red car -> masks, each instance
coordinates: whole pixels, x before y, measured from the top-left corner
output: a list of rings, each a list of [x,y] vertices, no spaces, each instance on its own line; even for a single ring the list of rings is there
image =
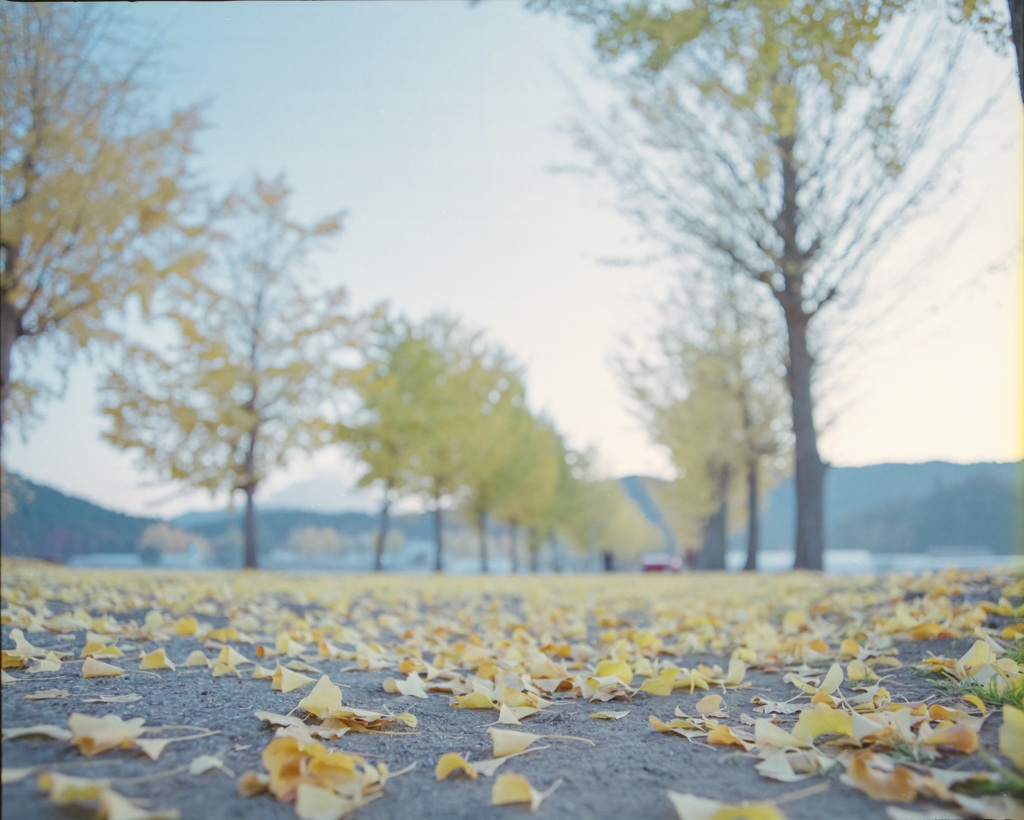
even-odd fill
[[[683,566],[683,560],[678,556],[665,553],[651,553],[644,556],[641,565],[643,572],[677,572],[681,570]]]

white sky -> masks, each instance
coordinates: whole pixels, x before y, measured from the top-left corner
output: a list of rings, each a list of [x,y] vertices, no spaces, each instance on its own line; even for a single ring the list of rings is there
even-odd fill
[[[181,106],[209,99],[199,165],[205,177],[221,188],[258,173],[288,175],[297,216],[312,219],[343,208],[349,213],[344,234],[317,268],[323,282],[346,284],[357,309],[385,300],[416,317],[447,309],[510,349],[526,365],[532,406],[551,415],[575,447],[596,446],[604,472],[669,474],[668,463],[633,419],[609,363],[623,335],[648,335],[653,304],[672,282],[664,271],[607,267],[600,259],[641,253],[634,226],[613,208],[615,190],[601,179],[550,173],[551,166],[587,161],[564,132],[575,111],[566,75],[600,101],[605,91],[586,76],[591,53],[588,35],[555,17],[527,14],[513,2],[489,2],[476,6],[451,1],[407,3],[149,3],[133,5],[126,13],[157,28],[163,36],[165,104]],[[895,337],[847,355],[822,416],[832,418],[822,438],[823,457],[839,465],[939,459],[955,461],[1014,460],[1024,455],[1024,327],[1021,261],[1008,253],[1022,237],[1022,107],[1011,82],[1003,105],[974,147],[958,202],[973,202],[978,215],[956,246],[927,270],[921,292],[931,294],[918,320],[897,322]],[[42,407],[44,420],[22,441],[13,430],[4,450],[10,470],[125,512],[164,516],[225,503],[202,494],[183,495],[133,468],[133,458],[102,442],[93,371],[83,364],[72,371],[66,398]],[[356,473],[336,449],[302,460],[266,481],[263,496],[310,478],[332,481],[341,493]],[[909,259],[946,231],[956,215],[939,210],[896,250]],[[1008,73],[1014,63],[981,55],[975,64],[981,86]],[[968,289],[962,283],[989,263],[997,267]]]

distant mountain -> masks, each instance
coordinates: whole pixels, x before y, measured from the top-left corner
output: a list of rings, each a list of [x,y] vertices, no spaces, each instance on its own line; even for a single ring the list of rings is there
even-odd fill
[[[61,562],[73,557],[95,553],[134,553],[141,533],[157,519],[131,516],[109,510],[81,499],[66,495],[49,487],[32,482],[15,474],[7,474],[5,478],[5,487],[11,494],[15,503],[14,510],[0,521],[0,536],[3,554],[25,556]]]
[[[312,480],[296,482],[274,493],[258,499],[258,506],[264,510],[275,509],[306,510],[320,512],[374,512],[379,509],[380,501],[372,489],[354,488],[340,478],[330,480]]]
[[[825,506],[828,546],[835,548],[856,548],[880,551],[917,551],[946,547],[985,547],[994,552],[1011,553],[1021,549],[1022,519],[1024,512],[1024,462],[987,462],[964,465],[945,462],[930,462],[919,464],[886,464],[857,467],[831,467],[825,478]],[[767,550],[792,550],[795,525],[795,492],[792,477],[768,492],[761,521],[762,547]]]
[[[664,538],[664,551],[673,554],[677,553],[677,542],[655,498],[655,493],[651,491],[655,485],[664,484],[662,480],[643,476],[631,475],[619,479],[621,485],[626,493],[637,505],[641,511],[662,534]]]

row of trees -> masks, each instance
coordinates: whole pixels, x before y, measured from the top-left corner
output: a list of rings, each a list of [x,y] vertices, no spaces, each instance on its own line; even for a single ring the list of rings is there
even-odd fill
[[[291,192],[283,179],[256,179],[217,202],[208,202],[188,172],[200,119],[194,108],[156,119],[146,113],[145,55],[129,54],[111,37],[112,18],[95,8],[8,4],[0,8],[5,66],[2,79],[3,141],[0,417],[24,424],[44,394],[61,388],[32,379],[34,359],[48,352],[63,375],[79,349],[104,343],[110,366],[100,394],[111,444],[138,454],[139,465],[164,480],[244,499],[244,564],[257,566],[255,496],[264,479],[296,453],[342,443],[368,467],[362,483],[379,483],[383,499],[376,565],[387,540],[389,507],[395,498],[415,494],[430,500],[436,520],[437,568],[443,565],[442,518],[446,508],[462,505],[479,528],[482,569],[488,565],[487,523],[492,518],[527,533],[531,555],[556,535],[575,545],[606,550],[631,527],[642,527],[624,496],[593,480],[586,455],[573,452],[551,422],[529,411],[521,370],[507,353],[450,317],[435,316],[419,324],[378,310],[357,316],[348,308],[344,289],[314,287],[310,258],[341,231],[342,213],[304,224],[289,213]]]
[[[819,453],[816,387],[826,347],[826,331],[835,329],[839,308],[855,308],[865,296],[890,299],[897,308],[921,300],[928,283],[913,280],[886,253],[904,229],[955,184],[954,161],[1000,93],[999,86],[970,88],[967,111],[950,106],[961,81],[972,75],[963,57],[966,40],[978,32],[998,51],[1015,42],[1022,98],[1024,93],[1020,2],[996,0],[949,0],[941,5],[908,0],[852,3],[841,0],[749,0],[590,2],[586,0],[528,0],[527,8],[564,15],[589,28],[608,81],[628,101],[580,126],[579,141],[620,189],[622,207],[664,251],[680,273],[684,293],[742,292],[746,303],[761,297],[774,306],[775,361],[767,368],[772,377],[784,367],[793,442],[797,512],[795,566],[820,570],[825,546],[823,491],[826,468]],[[701,418],[709,383],[737,380],[707,373],[705,352],[717,363],[716,342],[710,341],[687,366],[678,390],[692,397],[674,412],[675,398],[637,394],[654,438],[668,445],[681,471],[690,476],[692,435],[697,431],[718,439],[714,411]],[[733,461],[723,440],[716,467],[702,466],[711,479],[705,506],[723,512]],[[675,335],[685,337],[702,301],[693,298]]]

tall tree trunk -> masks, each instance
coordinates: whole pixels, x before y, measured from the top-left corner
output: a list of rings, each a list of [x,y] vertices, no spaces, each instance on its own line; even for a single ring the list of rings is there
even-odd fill
[[[774,226],[783,242],[782,270],[784,283],[781,290],[773,289],[773,293],[782,308],[786,326],[788,347],[787,382],[790,394],[795,453],[796,524],[794,568],[821,570],[825,546],[823,494],[824,468],[819,454],[813,412],[812,380],[814,364],[808,341],[808,325],[817,308],[808,308],[804,303],[804,275],[815,253],[812,248],[801,248],[797,237],[801,214],[798,200],[799,178],[795,154],[796,134],[778,138],[776,143],[781,163],[782,179],[782,207]]]
[[[787,381],[791,397],[795,455],[796,522],[794,569],[822,570],[825,545],[824,514],[824,487],[825,467],[820,458],[813,412],[812,380],[813,360],[809,350],[807,328],[809,316],[798,306],[785,310],[789,351]]]
[[[759,546],[759,467],[758,460],[755,456],[749,460],[747,467],[748,522],[747,545],[747,556],[744,570],[749,571],[756,571]]]
[[[1018,80],[1022,102],[1024,102],[1024,8],[1019,0],[1008,0],[1011,23],[1011,37],[1014,44],[1018,69]]]
[[[258,438],[259,425],[257,423],[249,434],[249,440],[244,462],[244,467],[246,475],[246,483],[242,488],[246,496],[246,503],[244,519],[244,567],[252,569],[258,568],[258,560],[255,513],[254,496],[258,483],[256,476],[256,450]],[[255,406],[255,388],[252,402],[250,406]]]
[[[0,447],[3,442],[3,424],[8,406],[8,399],[11,387],[11,362],[13,347],[20,334],[21,328],[20,319],[13,304],[9,302],[9,293],[5,290],[0,296]],[[10,265],[10,260],[5,261]]]
[[[536,573],[539,568],[539,561],[540,541],[536,528],[530,527],[528,530],[529,569],[531,573]]]
[[[434,522],[436,553],[435,564],[435,571],[439,573],[443,571],[443,512],[441,504],[441,493],[436,493],[434,497]]]
[[[704,542],[698,557],[697,568],[703,570],[725,570],[725,559],[728,516],[728,489],[730,477],[730,471],[728,467],[721,467],[716,480],[716,498],[718,506],[714,513],[708,518],[704,533]]]
[[[374,570],[379,573],[383,568],[383,557],[389,525],[390,495],[392,488],[392,481],[386,481],[384,495],[380,513],[378,533],[375,547]]]
[[[488,563],[487,522],[488,524],[488,518],[486,510],[482,509],[477,511],[477,524],[479,543],[481,566],[481,574],[487,574],[489,570]]]
[[[510,544],[509,548],[510,552],[511,574],[519,574],[519,526],[517,521],[513,519],[509,522]]]
[[[243,564],[246,569],[258,569],[257,539],[255,515],[254,495],[256,488],[256,484],[251,483],[242,488],[246,497],[243,528],[244,538],[244,554]]]

